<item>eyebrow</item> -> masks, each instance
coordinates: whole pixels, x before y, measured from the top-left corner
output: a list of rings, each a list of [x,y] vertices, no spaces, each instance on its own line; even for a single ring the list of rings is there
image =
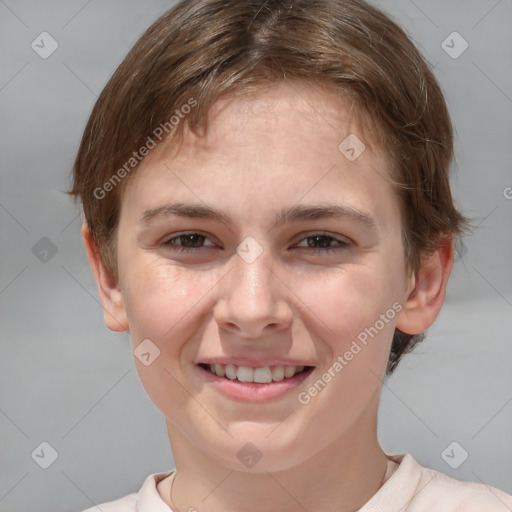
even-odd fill
[[[377,226],[376,220],[368,213],[363,212],[353,206],[333,204],[318,204],[314,205],[298,205],[288,208],[281,209],[274,218],[275,226],[292,222],[334,218],[345,218],[353,221],[371,230],[376,230]],[[164,204],[145,210],[137,224],[147,225],[155,220],[173,216],[188,218],[197,218],[213,220],[220,222],[228,227],[232,226],[232,221],[227,213],[223,210],[210,207],[205,205],[179,202],[173,202]]]

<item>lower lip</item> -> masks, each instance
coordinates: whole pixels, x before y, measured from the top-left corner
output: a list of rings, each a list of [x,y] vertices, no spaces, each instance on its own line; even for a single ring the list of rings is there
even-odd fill
[[[196,366],[201,374],[203,379],[212,384],[223,393],[233,398],[245,401],[258,402],[262,402],[279,397],[291,391],[297,387],[312,374],[314,367],[308,369],[289,378],[285,378],[280,381],[274,381],[267,383],[241,382],[237,380],[231,380],[224,377],[220,377],[201,367],[202,366]]]

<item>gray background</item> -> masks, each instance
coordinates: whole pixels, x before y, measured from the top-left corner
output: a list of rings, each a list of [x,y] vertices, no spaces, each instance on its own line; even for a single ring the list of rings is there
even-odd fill
[[[112,333],[105,327],[95,284],[80,237],[81,212],[63,192],[70,186],[70,171],[81,134],[96,97],[129,48],[151,22],[172,4],[162,0],[54,1],[0,0],[1,73],[0,78],[1,137],[0,260],[1,369],[0,374],[0,509],[4,512],[78,511],[138,490],[148,474],[172,469],[173,461],[162,416],[145,394],[135,370],[127,334]],[[380,415],[379,439],[387,453],[410,452],[420,463],[462,480],[481,481],[512,493],[512,385],[510,332],[512,300],[512,235],[511,116],[512,99],[511,38],[512,2],[505,0],[452,1],[388,0],[378,3],[402,24],[430,60],[445,92],[457,133],[456,163],[453,168],[454,196],[465,213],[475,218],[478,228],[460,249],[443,310],[424,343],[401,363],[395,375],[384,386]],[[30,46],[42,31],[48,31],[60,46],[48,59],[42,59]],[[58,452],[58,457],[48,469],[42,469],[30,455],[45,440]],[[463,54],[453,59],[440,45],[455,30],[470,44]],[[452,460],[460,461],[465,449],[470,455],[458,469],[452,469],[440,455],[451,442],[457,441]],[[35,253],[51,248],[43,262]]]

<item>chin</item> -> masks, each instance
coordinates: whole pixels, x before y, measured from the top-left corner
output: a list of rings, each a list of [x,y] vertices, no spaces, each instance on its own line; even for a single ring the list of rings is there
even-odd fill
[[[257,429],[247,429],[245,435],[238,435],[228,440],[223,446],[219,446],[212,454],[212,443],[207,443],[211,455],[222,465],[232,470],[254,473],[276,472],[290,469],[304,462],[314,455],[314,449],[311,443],[299,437],[290,438],[289,432],[285,437],[280,436],[277,428],[275,433],[269,435],[269,429],[264,429],[258,432]]]

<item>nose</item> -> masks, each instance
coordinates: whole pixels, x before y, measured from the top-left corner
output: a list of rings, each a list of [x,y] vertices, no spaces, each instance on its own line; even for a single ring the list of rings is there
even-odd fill
[[[264,250],[253,262],[246,261],[236,253],[233,258],[231,270],[219,285],[219,298],[214,308],[213,316],[220,328],[230,332],[238,337],[255,339],[268,337],[271,333],[287,329],[290,325],[293,313],[290,306],[293,295],[290,284],[278,275],[277,265],[269,251]]]

